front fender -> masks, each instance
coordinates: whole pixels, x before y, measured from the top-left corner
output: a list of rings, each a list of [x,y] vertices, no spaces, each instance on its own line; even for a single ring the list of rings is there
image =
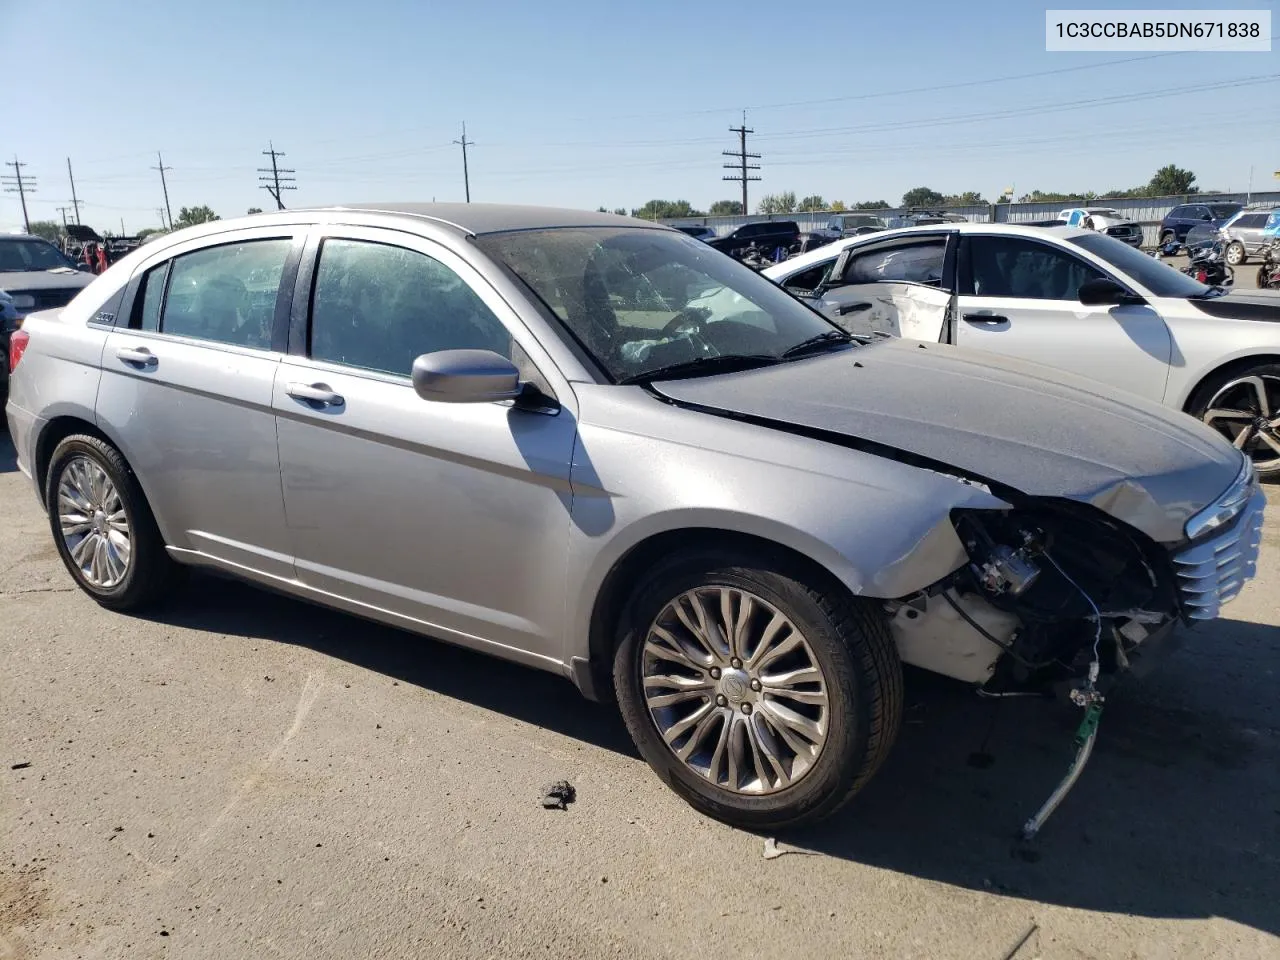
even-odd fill
[[[856,595],[887,599],[907,595],[938,581],[966,561],[965,550],[949,519],[953,508],[1003,509],[1009,506],[982,487],[948,475],[807,438],[687,411],[658,402],[599,418],[594,387],[580,392],[584,413],[572,473],[573,493],[568,563],[565,660],[588,656],[591,619],[601,589],[612,570],[632,552],[657,536],[681,531],[732,532],[776,543],[818,563]],[[612,424],[628,418],[638,421],[625,431]]]

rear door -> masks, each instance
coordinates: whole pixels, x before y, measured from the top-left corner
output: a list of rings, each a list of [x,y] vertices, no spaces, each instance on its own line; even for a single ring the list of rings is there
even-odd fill
[[[1087,306],[1079,302],[1077,292],[1084,282],[1109,275],[1064,247],[1042,240],[1006,234],[965,234],[959,249],[956,342],[960,345],[1054,366],[1162,402],[1172,349],[1171,338],[1163,319],[1149,305]],[[1126,287],[1122,277],[1109,276]]]
[[[939,232],[898,238],[848,248],[834,265],[828,279],[807,298],[811,304],[849,332],[859,335],[881,335],[936,342],[945,339],[946,323],[952,299],[951,285],[943,280],[948,274],[948,248],[954,246],[954,233]]]
[[[474,647],[498,643],[506,656],[560,657],[562,640],[553,629],[563,614],[570,499],[569,472],[576,431],[572,392],[510,307],[476,269],[442,244],[397,231],[337,226],[318,231],[300,274],[289,347],[274,394],[288,528],[299,580],[358,609],[381,611]],[[490,349],[514,360],[523,377],[560,401],[536,409],[504,403],[430,403],[416,394],[408,374],[417,355],[445,349]]]
[[[105,341],[96,413],[103,426],[117,440],[145,490],[169,547],[209,556],[225,564],[291,579],[294,572],[283,514],[272,390],[283,353],[290,298],[305,226],[234,231],[169,250],[142,265],[130,281],[122,317]]]

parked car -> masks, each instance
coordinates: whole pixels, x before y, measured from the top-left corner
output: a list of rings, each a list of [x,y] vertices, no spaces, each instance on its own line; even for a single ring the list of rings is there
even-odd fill
[[[1065,209],[1059,215],[1059,220],[1069,226],[1078,227],[1099,232],[1115,238],[1134,247],[1141,247],[1143,235],[1140,225],[1113,208],[1099,207]]]
[[[6,393],[8,377],[8,346],[11,333],[20,327],[26,314],[37,310],[63,306],[94,279],[94,274],[82,272],[54,245],[37,236],[25,234],[0,235],[0,398]]]
[[[710,227],[699,225],[677,225],[676,229],[688,235],[700,240],[707,241],[714,239],[717,235],[715,231]]]
[[[898,228],[914,226],[932,225],[961,222],[967,222],[967,218],[957,214],[936,213],[925,211],[920,211],[893,217],[887,221],[887,228]]]
[[[16,363],[7,415],[19,465],[48,511],[51,537],[75,584],[105,608],[133,611],[171,595],[185,565],[205,566],[322,604],[566,675],[588,696],[615,697],[640,752],[666,782],[703,813],[749,828],[771,829],[828,815],[870,779],[892,746],[903,713],[902,661],[1006,693],[1071,682],[1087,693],[1101,676],[1148,658],[1177,621],[1212,618],[1254,572],[1264,504],[1247,458],[1204,425],[1133,396],[1107,397],[1081,379],[942,346],[890,341],[861,345],[768,280],[673,229],[607,214],[475,204],[430,204],[261,214],[177,231],[129,255],[63,310],[33,314],[15,335]],[[665,294],[638,300],[630,291],[638,276]],[[722,314],[695,307],[719,290],[728,294]]]
[[[1198,202],[1177,205],[1161,220],[1159,242],[1162,247],[1171,241],[1181,244],[1185,242],[1188,230],[1201,224],[1209,223],[1219,227],[1242,209],[1242,204],[1231,202]]]
[[[880,231],[886,228],[886,222],[880,217],[872,214],[860,213],[840,213],[832,215],[825,227],[818,231],[833,240]]]
[[[1220,226],[1220,234],[1225,244],[1225,253],[1228,264],[1234,267],[1246,263],[1250,256],[1259,256],[1269,245],[1271,236],[1275,235],[1275,228],[1280,222],[1280,217],[1273,218],[1275,211],[1266,209],[1246,208],[1241,210]]]
[[[1058,367],[1187,412],[1205,421],[1252,457],[1263,476],[1280,479],[1280,321],[1280,301],[1272,295],[1208,287],[1125,244],[1095,232],[1070,227],[1040,228],[1009,224],[962,224],[889,232],[842,242],[768,269],[763,273],[852,331],[956,344]]]
[[[748,248],[754,246],[767,254],[779,248],[789,250],[800,242],[800,228],[794,220],[752,222],[739,227],[727,235],[717,237],[707,241],[709,245],[733,257],[737,257]]]

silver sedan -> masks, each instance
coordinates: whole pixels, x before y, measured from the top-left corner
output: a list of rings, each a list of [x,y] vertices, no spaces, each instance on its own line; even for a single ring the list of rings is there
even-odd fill
[[[47,509],[56,546],[78,586],[107,608],[133,611],[171,596],[188,566],[211,567],[309,600],[566,675],[589,697],[616,698],[639,749],[661,777],[700,811],[749,828],[773,828],[829,815],[869,780],[892,746],[902,714],[903,661],[1003,694],[1067,684],[1092,697],[1107,677],[1151,656],[1176,621],[1213,617],[1254,571],[1263,505],[1249,461],[1205,425],[1134,396],[1104,396],[1084,379],[938,344],[857,341],[765,278],[679,232],[622,217],[536,208],[436,205],[292,211],[206,225],[166,236],[118,262],[64,310],[33,314],[14,336],[8,422],[22,468]]]

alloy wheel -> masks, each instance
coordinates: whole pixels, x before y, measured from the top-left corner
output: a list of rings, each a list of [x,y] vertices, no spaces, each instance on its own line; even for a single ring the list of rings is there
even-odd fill
[[[1205,423],[1219,431],[1236,447],[1252,458],[1260,472],[1280,468],[1280,377],[1273,374],[1252,374],[1231,380],[1218,389],[1209,402],[1202,418]]]
[[[132,553],[132,532],[127,513],[117,488],[100,464],[86,456],[75,456],[65,464],[58,484],[56,507],[60,534],[69,556],[85,581],[100,589],[109,589],[121,583],[128,572]]]
[[[648,711],[667,746],[685,766],[714,785],[737,794],[765,795],[790,787],[811,771],[829,734],[828,684],[813,650],[796,624],[776,607],[751,591],[725,586],[707,586],[686,591],[665,605],[647,631],[640,665],[643,694]]]

